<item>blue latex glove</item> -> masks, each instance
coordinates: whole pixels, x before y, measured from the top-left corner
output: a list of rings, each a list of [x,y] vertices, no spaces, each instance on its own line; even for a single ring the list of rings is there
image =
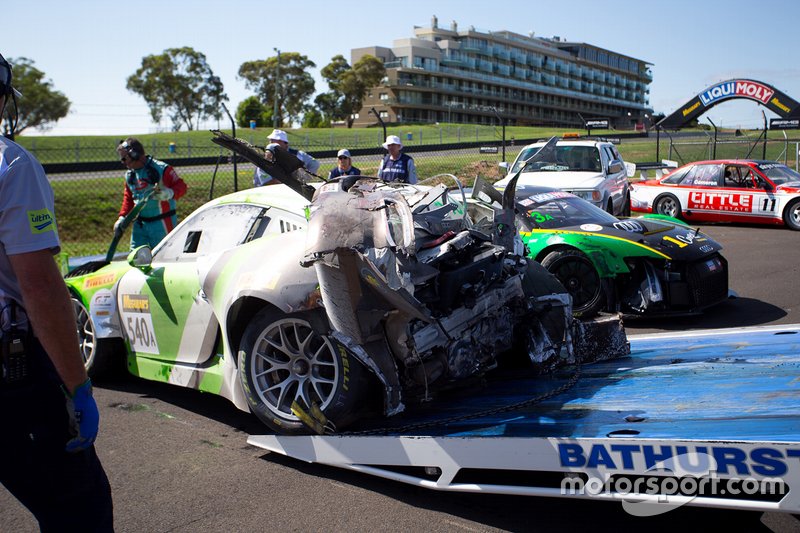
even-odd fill
[[[76,388],[71,396],[65,389],[66,405],[70,420],[70,433],[75,436],[66,443],[66,452],[77,452],[89,448],[94,442],[97,436],[99,427],[99,412],[95,401],[92,395],[92,387],[91,380],[87,379],[83,384]]]

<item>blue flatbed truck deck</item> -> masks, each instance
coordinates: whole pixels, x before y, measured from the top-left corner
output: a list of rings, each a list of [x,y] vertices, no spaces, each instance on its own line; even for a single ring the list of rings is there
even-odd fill
[[[800,513],[800,324],[630,336],[631,354],[627,357],[584,365],[579,378],[571,388],[534,405],[502,413],[501,408],[556,389],[574,377],[574,369],[564,369],[547,376],[491,380],[476,393],[462,393],[434,400],[425,408],[380,421],[380,430],[320,436],[252,435],[247,441],[252,445],[304,461],[337,466],[438,490],[606,499],[640,506],[645,505],[688,505]],[[476,411],[484,416],[465,418]]]

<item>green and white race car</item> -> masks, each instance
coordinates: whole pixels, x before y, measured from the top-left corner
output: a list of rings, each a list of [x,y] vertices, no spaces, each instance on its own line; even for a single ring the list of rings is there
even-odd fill
[[[304,378],[325,400],[334,380],[345,379],[344,372],[325,351],[326,343],[312,332],[306,319],[297,317],[302,310],[318,307],[319,289],[314,270],[297,267],[304,249],[306,218],[301,215],[309,202],[283,184],[245,190],[213,200],[189,215],[152,252],[145,246],[130,253],[127,261],[114,261],[92,272],[79,268],[67,275],[65,280],[73,298],[82,350],[90,376],[98,377],[126,358],[128,370],[136,376],[198,389],[226,397],[243,410],[249,409],[244,390],[238,383],[236,355],[240,343],[253,343],[261,336],[280,348],[293,361],[297,360],[297,343],[303,343],[303,348],[314,351],[317,362],[314,375],[308,373]],[[273,404],[280,404],[273,391],[259,391],[254,394],[273,395]]]

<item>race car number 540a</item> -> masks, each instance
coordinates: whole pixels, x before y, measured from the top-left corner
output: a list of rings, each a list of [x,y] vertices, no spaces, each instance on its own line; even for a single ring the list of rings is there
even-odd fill
[[[122,308],[121,313],[123,324],[123,328],[130,343],[131,351],[142,353],[159,354],[158,346],[154,332],[153,324],[151,315],[149,298],[145,295],[132,295],[124,294],[122,297]]]

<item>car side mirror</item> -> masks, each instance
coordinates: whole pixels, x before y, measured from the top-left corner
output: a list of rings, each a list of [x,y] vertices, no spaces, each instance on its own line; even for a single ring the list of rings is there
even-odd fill
[[[503,169],[506,174],[508,173],[510,167],[508,162],[501,162],[497,165],[502,169]]]
[[[145,272],[150,271],[152,260],[152,251],[148,245],[138,247],[129,253],[127,260],[128,264]]]
[[[762,179],[763,178],[758,178],[758,186],[763,189],[767,191],[772,191],[773,189],[772,185],[768,182],[767,181]]]
[[[608,173],[613,174],[620,173],[623,169],[623,165],[620,161],[615,161],[610,163],[608,169]]]

